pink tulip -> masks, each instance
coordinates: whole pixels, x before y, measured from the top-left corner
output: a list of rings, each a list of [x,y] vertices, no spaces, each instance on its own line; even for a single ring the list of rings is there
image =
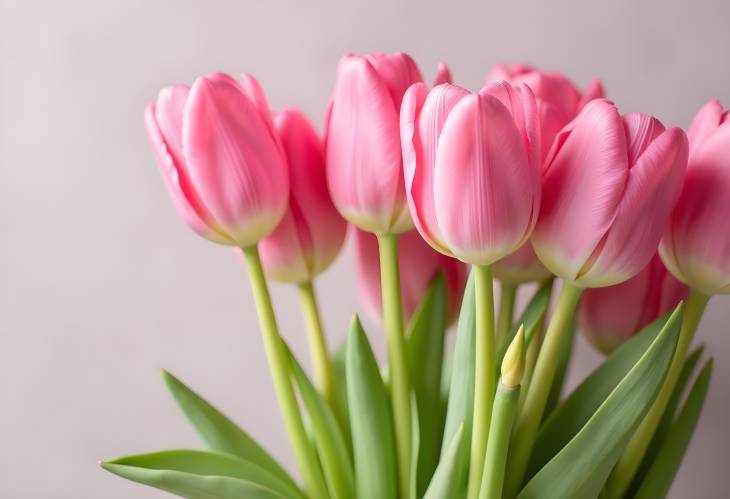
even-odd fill
[[[590,100],[603,97],[604,93],[602,83],[598,80],[592,80],[587,87],[585,92],[581,92],[574,83],[561,73],[540,71],[527,65],[516,64],[512,65],[497,64],[489,73],[487,77],[487,83],[504,80],[513,85],[524,84],[528,85],[534,93],[537,100],[542,134],[542,143],[541,160],[545,158],[556,135]]]
[[[494,276],[504,283],[512,285],[517,285],[525,283],[542,281],[551,275],[550,271],[545,268],[535,254],[532,246],[529,241],[515,251],[498,261],[494,265]]]
[[[266,272],[272,279],[285,282],[308,282],[330,265],[339,252],[346,234],[347,224],[334,207],[327,189],[322,142],[309,121],[299,110],[286,109],[274,115],[274,125],[283,146],[289,169],[290,192],[288,209],[276,229],[259,243],[261,259]]]
[[[345,218],[363,230],[380,234],[400,233],[413,227],[405,197],[399,127],[399,112],[404,91],[413,83],[423,81],[415,62],[408,55],[401,53],[389,54],[373,53],[362,56],[347,54],[340,61],[334,92],[325,123],[327,178],[330,192],[335,205]]]
[[[674,308],[679,302],[687,297],[688,289],[668,272],[657,253],[643,270],[629,280],[614,286],[586,290],[582,296],[578,313],[578,327],[587,339],[598,349],[607,354],[660,316]]]
[[[425,243],[417,231],[412,230],[402,234],[399,240],[399,256],[401,291],[403,312],[407,321],[416,310],[436,273],[442,271],[446,279],[448,297],[449,323],[453,322],[457,317],[467,277],[467,268],[463,263],[435,251]],[[376,237],[372,234],[353,228],[356,251],[356,262],[360,292],[366,310],[375,320],[382,320],[382,311],[379,251]]]
[[[149,140],[156,154],[167,187],[177,211],[187,225],[197,233],[215,242],[243,247],[253,245],[273,230],[282,218],[287,204],[289,182],[284,155],[274,131],[266,98],[258,83],[246,74],[242,84],[222,72],[196,79],[191,89],[185,85],[175,85],[162,90],[156,102],[150,104],[144,115]]]
[[[466,262],[484,265],[492,263],[516,250],[529,238],[538,213],[540,194],[538,150],[540,142],[535,99],[528,87],[514,88],[505,82],[488,86],[478,93],[472,93],[456,85],[440,85],[428,92],[424,84],[416,84],[409,89],[404,98],[401,115],[401,127],[407,195],[412,217],[419,232],[429,244],[442,253],[455,256]]]
[[[660,245],[660,253],[665,264],[676,277],[694,289],[706,295],[721,294],[730,294],[730,233],[728,222],[730,211],[730,125],[729,110],[723,110],[719,100],[708,102],[696,115],[688,132],[690,151],[689,161],[682,191]]]
[[[449,67],[443,63],[439,63],[437,67],[437,73],[435,78],[434,85],[435,86],[442,84],[447,83],[451,84],[453,81],[451,73]]]
[[[532,237],[533,247],[544,265],[555,274],[581,287],[601,287],[619,283],[629,279],[646,266],[655,252],[666,223],[679,194],[686,165],[688,145],[684,131],[675,127],[667,129],[655,118],[641,114],[629,114],[622,117],[612,103],[602,98],[590,102],[573,121],[560,132],[548,156],[543,172],[543,195],[539,218]]]

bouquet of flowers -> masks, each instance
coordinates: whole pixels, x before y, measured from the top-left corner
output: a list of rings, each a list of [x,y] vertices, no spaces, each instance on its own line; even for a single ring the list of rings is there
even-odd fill
[[[582,92],[565,76],[522,66],[496,66],[478,93],[452,84],[448,67],[440,65],[431,89],[408,54],[375,54],[345,55],[341,60],[321,139],[307,118],[295,108],[272,112],[258,81],[245,73],[240,80],[219,72],[163,89],[144,115],[147,132],[176,209],[190,229],[213,242],[238,248],[247,266],[276,395],[298,467],[298,479],[288,473],[256,440],[170,373],[163,373],[168,387],[209,450],[173,450],[108,460],[101,467],[122,477],[188,498],[343,499],[655,498],[667,495],[700,415],[712,371],[711,359],[698,369],[702,348],[690,352],[692,338],[710,296],[730,292],[730,235],[725,218],[730,210],[730,119],[717,100],[700,109],[687,133],[644,113],[620,114],[596,80]],[[353,318],[345,345],[328,349],[313,284],[336,257],[349,230],[357,251],[358,280],[366,307],[384,326],[388,360],[379,365],[357,315]],[[266,279],[293,283],[299,288],[311,354],[311,378],[280,334]],[[560,395],[576,329],[608,356],[571,394]],[[536,291],[522,310],[516,310],[516,289],[531,282]],[[458,319],[454,349],[445,348],[446,329]],[[501,291],[498,311],[494,305],[494,280]]]

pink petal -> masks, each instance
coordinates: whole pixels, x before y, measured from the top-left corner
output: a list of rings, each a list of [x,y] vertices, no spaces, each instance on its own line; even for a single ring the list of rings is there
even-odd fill
[[[596,99],[605,98],[605,93],[604,86],[600,80],[595,79],[590,81],[579,102],[578,107],[579,112],[586,104],[592,100]]]
[[[528,241],[517,250],[501,259],[494,264],[494,275],[500,280],[515,285],[531,282],[537,282],[547,278],[551,274],[542,264],[535,254],[531,244]]]
[[[542,180],[542,202],[538,221],[532,238],[533,246],[542,263],[555,274],[569,280],[575,279],[598,245],[613,222],[628,179],[627,146],[623,123],[614,105],[607,100],[594,100],[558,135],[547,158]]]
[[[327,127],[326,150],[327,174],[329,189],[334,202],[341,214],[354,224],[368,231],[382,233],[388,233],[406,205],[401,154],[398,113],[388,89],[379,75],[364,57],[346,56],[341,60]]]
[[[695,116],[687,132],[690,146],[690,152],[693,153],[720,125],[723,118],[723,109],[719,100],[712,100],[702,107]]]
[[[437,72],[433,86],[435,86],[446,83],[450,84],[454,82],[453,81],[451,73],[449,67],[443,63],[439,63],[437,67]]]
[[[666,130],[650,144],[631,169],[625,191],[617,211],[614,222],[608,231],[595,261],[587,266],[584,274],[577,279],[580,284],[591,287],[615,284],[630,278],[646,266],[655,253],[663,232],[680,191],[687,160],[687,140],[685,134],[677,127]]]
[[[623,116],[627,139],[629,162],[631,168],[634,164],[647,148],[665,129],[661,122],[652,116],[639,113],[631,113]]]
[[[532,189],[537,174],[530,166],[522,137],[508,109],[495,97],[485,94],[473,94],[461,99],[452,110],[443,128],[436,157],[435,180],[435,205],[438,224],[450,250],[463,261],[479,264],[489,264],[510,253],[522,244],[529,233],[534,211],[533,200],[539,194]]]
[[[256,107],[246,96],[237,82],[226,75],[217,74],[197,79],[192,88],[184,109],[183,132],[183,148],[191,178],[202,200],[218,222],[242,246],[252,245],[271,232],[282,218],[286,208],[289,190],[288,174],[285,159],[267,124]]]
[[[396,111],[400,109],[402,99],[405,92],[412,84],[424,81],[417,66],[413,59],[408,55],[404,53],[394,53],[390,54],[374,53],[369,53],[364,56],[370,63],[375,71],[380,77],[387,88],[390,94],[395,107]]]

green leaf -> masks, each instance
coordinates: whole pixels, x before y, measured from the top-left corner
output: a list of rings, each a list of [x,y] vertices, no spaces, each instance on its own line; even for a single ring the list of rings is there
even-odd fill
[[[423,499],[452,499],[460,497],[465,493],[467,473],[467,467],[469,455],[469,442],[463,424],[460,424],[451,441],[446,448],[429,485]]]
[[[531,477],[576,435],[621,380],[642,356],[668,319],[668,314],[652,323],[622,345],[609,356],[604,363],[600,366],[581,383],[568,398],[564,400],[542,425],[534,446],[527,477]]]
[[[410,499],[416,499],[422,495],[416,490],[419,474],[419,462],[420,438],[419,419],[417,402],[413,391],[411,394],[411,430],[412,434],[411,447],[411,460],[409,472],[410,474],[409,480],[410,480],[409,488],[410,494]]]
[[[683,308],[680,304],[672,314],[659,334],[651,345],[572,440],[532,478],[519,495],[518,499],[545,499],[559,497],[563,499],[590,499],[598,496],[609,474],[632,435],[651,405],[662,384],[675,349],[679,331]]]
[[[654,499],[666,497],[683,459],[700,416],[711,378],[713,365],[711,358],[705,365],[691,389],[685,402],[675,421],[671,425],[670,429],[657,454],[634,499]]]
[[[339,406],[343,412],[344,420],[341,422],[348,426],[342,430],[348,439],[348,450],[352,451],[351,441],[349,440],[351,435],[349,424],[349,411],[347,399],[346,361],[346,341],[343,341],[338,347],[333,350],[331,360],[336,376],[339,381],[336,385],[339,399]]]
[[[330,495],[334,498],[348,499],[354,496],[354,478],[350,454],[336,418],[328,405],[317,391],[291,351],[285,343],[290,356],[292,367],[292,373],[309,416],[313,439],[318,452]]]
[[[232,454],[255,464],[277,476],[292,486],[297,487],[296,483],[268,452],[261,447],[255,440],[223,414],[169,372],[163,370],[162,375],[170,391],[185,415],[210,450]]]
[[[475,341],[475,331],[476,327],[475,318],[476,311],[474,277],[470,272],[462,301],[458,324],[456,341],[453,357],[453,365],[445,425],[441,449],[442,454],[446,451],[458,429],[462,424],[468,452],[470,447],[474,399]]]
[[[412,387],[415,394],[417,407],[420,447],[418,451],[418,466],[416,488],[419,497],[424,493],[438,462],[445,417],[445,407],[442,403],[440,389],[442,365],[444,354],[444,339],[447,326],[447,317],[448,311],[446,281],[443,274],[439,273],[432,281],[419,307],[413,316],[407,332],[407,351]]]
[[[347,384],[349,411],[353,440],[356,491],[357,497],[368,498],[393,499],[397,496],[395,449],[393,428],[389,398],[381,377],[376,360],[357,316],[352,321],[347,343]]]
[[[101,463],[103,468],[121,477],[192,499],[239,499],[243,497],[259,499],[272,499],[305,498],[299,490],[280,478],[257,465],[232,455],[192,450],[173,450],[145,454],[128,456]]]

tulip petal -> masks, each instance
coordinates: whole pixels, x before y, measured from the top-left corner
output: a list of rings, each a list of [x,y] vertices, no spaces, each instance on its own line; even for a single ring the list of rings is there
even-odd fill
[[[624,123],[627,136],[628,154],[628,163],[630,167],[635,164],[637,160],[647,148],[665,129],[661,122],[652,116],[640,113],[631,113],[623,116]]]
[[[364,57],[344,57],[340,64],[327,130],[326,154],[328,185],[334,202],[341,214],[356,225],[371,232],[388,233],[406,203],[402,167],[398,112],[389,91],[376,71]]]
[[[243,247],[253,244],[272,231],[281,219],[286,208],[289,186],[287,167],[278,145],[272,138],[270,129],[257,108],[246,96],[237,82],[226,75],[217,74],[197,79],[192,88],[184,109],[183,132],[183,148],[191,178],[201,198],[220,225]]]
[[[589,82],[578,104],[578,112],[589,102],[595,99],[605,98],[605,92],[604,87],[601,81],[597,79],[594,79]]]
[[[582,285],[594,287],[616,284],[630,278],[646,266],[654,254],[680,191],[687,161],[687,140],[683,131],[675,127],[665,131],[650,144],[631,169],[625,191],[620,203],[613,223],[608,231],[595,261],[589,264],[577,281]]]
[[[435,202],[438,224],[450,250],[463,261],[483,265],[492,263],[517,248],[528,234],[534,210],[533,199],[536,194],[532,189],[535,173],[530,167],[522,138],[508,109],[495,97],[485,94],[472,94],[461,99],[452,110],[443,128],[437,152],[435,174]]]
[[[577,278],[580,271],[592,255],[613,222],[628,179],[627,148],[623,123],[614,105],[607,100],[592,100],[579,116],[558,134],[548,156],[544,170],[542,186],[542,201],[539,217],[532,240],[536,253],[545,266],[559,276],[569,280]]]
[[[706,138],[710,136],[721,123],[723,119],[723,109],[719,100],[712,100],[702,107],[695,116],[687,132],[690,148],[692,154],[703,142]]]
[[[444,63],[439,63],[437,67],[437,71],[433,86],[435,86],[446,83],[450,84],[453,83],[452,75],[448,66]]]
[[[414,60],[407,54],[401,52],[392,54],[374,53],[365,54],[364,58],[368,60],[374,70],[380,77],[390,93],[396,112],[400,109],[402,99],[406,90],[414,83],[424,81]]]

